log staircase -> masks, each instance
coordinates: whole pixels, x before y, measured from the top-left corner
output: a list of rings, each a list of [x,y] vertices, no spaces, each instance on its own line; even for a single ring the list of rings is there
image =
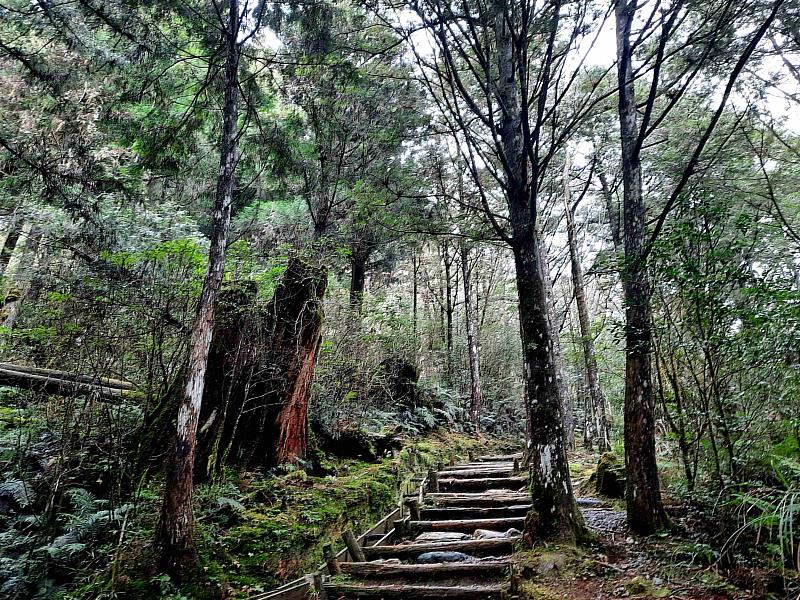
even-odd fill
[[[394,523],[395,533],[391,543],[360,547],[352,535],[344,536],[352,562],[341,562],[330,556],[327,566],[328,575],[316,574],[315,586],[318,596],[327,600],[374,599],[438,599],[485,600],[513,598],[515,594],[510,556],[521,539],[525,516],[530,508],[530,497],[527,491],[527,477],[520,474],[520,455],[484,457],[459,466],[442,466],[428,472],[417,495],[407,498],[408,516]]]

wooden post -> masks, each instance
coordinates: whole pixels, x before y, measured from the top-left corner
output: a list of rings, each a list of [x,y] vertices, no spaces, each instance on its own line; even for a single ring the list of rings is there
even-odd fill
[[[405,519],[394,520],[394,533],[396,541],[402,540],[405,534],[405,526],[406,522]]]
[[[405,502],[408,507],[411,520],[416,521],[421,521],[420,511],[420,507],[419,503],[417,499],[409,499]]]
[[[429,482],[429,490],[433,492],[439,492],[439,488],[438,473],[435,469],[430,469],[428,474]]]
[[[449,461],[449,466],[455,466],[456,462],[454,457],[451,457]]]
[[[326,562],[330,576],[338,575],[341,573],[340,562],[337,560],[333,550],[332,544],[328,543],[323,546],[323,556]]]
[[[316,592],[316,597],[321,600],[326,600],[327,596],[324,587],[323,580],[322,576],[320,572],[314,572],[312,576],[313,578],[314,591]]]
[[[520,471],[520,462],[518,458],[515,458],[514,461],[513,468],[513,472],[516,476]]]
[[[471,450],[469,450],[468,453],[468,458],[469,462],[473,462],[474,460],[474,452]]]
[[[518,595],[520,592],[522,578],[520,572],[515,564],[511,564],[510,569],[510,591],[512,595]]]
[[[352,531],[349,529],[342,533],[342,538],[350,554],[356,562],[365,562],[366,560],[363,550],[357,540]]]
[[[442,471],[443,470],[445,465],[443,461],[442,463],[441,461],[437,463],[437,469],[438,471]]]

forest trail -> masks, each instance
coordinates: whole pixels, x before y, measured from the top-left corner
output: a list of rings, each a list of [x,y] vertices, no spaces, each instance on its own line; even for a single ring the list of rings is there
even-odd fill
[[[400,523],[400,532],[394,545],[362,547],[364,561],[340,563],[341,576],[335,576],[323,585],[323,597],[332,600],[363,598],[386,599],[480,599],[487,600],[513,597],[510,573],[512,566],[510,557],[521,538],[525,516],[530,508],[530,498],[527,489],[527,476],[520,474],[521,455],[483,457],[470,463],[431,470],[417,497],[408,499],[409,516]]]

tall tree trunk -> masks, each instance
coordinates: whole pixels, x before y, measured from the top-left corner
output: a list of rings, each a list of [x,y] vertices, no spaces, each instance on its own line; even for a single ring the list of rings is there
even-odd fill
[[[462,277],[464,293],[464,307],[467,336],[468,356],[471,383],[470,390],[470,398],[469,415],[475,429],[476,434],[480,435],[480,422],[482,399],[482,390],[480,372],[480,345],[477,330],[477,306],[472,305],[471,268],[469,264],[469,249],[463,241],[460,247],[462,270]]]
[[[556,323],[555,316],[555,302],[550,275],[549,263],[547,253],[543,243],[539,253],[542,263],[542,270],[544,274],[544,282],[548,308],[547,315],[550,329],[553,333],[553,347],[556,375],[556,382],[562,407],[565,437],[567,448],[574,448],[575,420],[572,400],[567,391],[564,373],[565,369],[562,349],[560,341],[560,324]]]
[[[620,128],[622,152],[623,182],[623,210],[625,259],[622,271],[625,305],[626,372],[625,377],[624,421],[625,460],[627,471],[627,486],[626,495],[628,523],[633,531],[643,534],[650,534],[669,525],[663,506],[655,449],[655,416],[650,357],[652,342],[651,319],[651,290],[645,255],[646,223],[646,210],[642,193],[641,169],[630,35],[636,11],[636,0],[618,0],[615,8],[617,44]]]
[[[224,271],[227,243],[230,226],[232,201],[234,189],[237,147],[238,87],[239,48],[237,41],[240,20],[238,0],[229,0],[228,24],[225,34],[226,52],[224,101],[219,173],[214,205],[211,242],[207,269],[191,334],[186,382],[178,412],[176,433],[171,455],[167,461],[163,504],[159,528],[157,533],[158,561],[159,568],[181,581],[198,562],[194,543],[193,496],[193,475],[198,421],[201,408],[208,357],[213,331],[216,304]]]
[[[354,248],[350,258],[351,268],[351,279],[349,295],[349,301],[350,307],[353,313],[360,316],[362,311],[363,303],[363,297],[365,289],[366,275],[366,264],[369,257],[369,253],[358,250]]]
[[[582,268],[578,251],[571,193],[569,182],[569,161],[565,164],[564,185],[564,200],[574,293],[577,309],[584,360],[586,385],[589,393],[589,405],[591,417],[591,424],[596,437],[599,451],[605,452],[610,449],[610,437],[606,401],[600,386],[597,364],[584,285]]]
[[[370,258],[377,247],[378,243],[375,234],[370,228],[366,226],[357,231],[350,244],[351,281],[349,301],[351,309],[355,314],[360,316],[362,310],[366,279],[366,266]]]
[[[448,385],[453,385],[454,370],[453,366],[454,330],[454,325],[453,318],[455,309],[454,304],[454,298],[452,278],[452,267],[453,261],[450,255],[449,243],[445,242],[442,250],[445,278],[445,296],[444,301],[446,324],[446,375]]]
[[[44,235],[41,233],[30,235],[31,230],[28,228],[23,241],[22,234],[20,237],[6,272],[4,301],[0,315],[0,325],[8,329],[13,329],[20,311],[22,303],[30,288],[45,254],[45,246],[43,242]]]
[[[614,199],[605,173],[600,170],[599,175],[602,193],[604,200],[614,249],[617,254],[622,250],[622,241],[620,219],[619,208],[618,204]]]
[[[421,260],[417,258],[416,249],[412,255],[413,286],[412,315],[412,329],[415,340],[415,344],[417,344],[416,339],[418,331],[418,283]]]
[[[536,206],[530,186],[537,186],[536,177],[532,183],[523,146],[524,140],[521,108],[517,91],[517,74],[514,56],[514,42],[504,1],[495,4],[494,28],[498,77],[496,94],[503,108],[500,135],[505,162],[505,187],[513,233],[512,246],[516,270],[525,391],[526,423],[529,433],[526,452],[531,468],[530,485],[533,509],[526,520],[525,535],[530,541],[547,537],[573,540],[583,535],[584,525],[573,496],[566,454],[563,407],[557,379],[552,323],[548,315],[552,309],[547,296],[547,273],[544,269],[535,218]]]
[[[532,466],[530,487],[533,501],[533,518],[526,523],[526,533],[534,539],[540,536],[573,539],[582,533],[583,522],[573,496],[566,453],[566,440],[563,422],[563,409],[557,381],[553,337],[547,312],[550,308],[546,295],[539,244],[533,235],[527,240],[516,234],[514,252],[519,303],[519,312],[524,368],[525,396],[529,427],[528,453]]]

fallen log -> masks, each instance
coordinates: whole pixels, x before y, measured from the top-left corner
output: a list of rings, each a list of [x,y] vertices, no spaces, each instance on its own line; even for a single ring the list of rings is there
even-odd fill
[[[117,403],[126,397],[135,396],[139,394],[134,390],[68,380],[0,368],[0,386],[15,387],[54,395],[67,396],[82,394],[93,395],[102,400]]]
[[[422,578],[441,578],[455,576],[485,576],[503,574],[509,566],[509,561],[488,561],[463,563],[404,564],[366,562],[342,563],[341,568],[342,573],[355,577],[366,578],[403,578],[407,579]]]
[[[0,369],[42,376],[54,379],[99,385],[111,388],[116,388],[130,390],[134,390],[135,386],[132,382],[117,379],[81,374],[60,370],[43,368],[4,362],[0,362]]]
[[[448,586],[400,584],[368,585],[358,584],[331,583],[323,585],[328,598],[382,598],[387,600],[450,599],[456,599],[469,600],[473,599],[486,600],[498,599],[507,594],[508,590],[508,585],[470,585]]]
[[[362,548],[367,559],[388,558],[412,558],[427,552],[452,551],[475,555],[488,555],[498,552],[511,552],[515,543],[522,541],[520,536],[511,537],[509,538],[484,540],[468,540],[464,541],[398,545],[390,546],[375,546]]]
[[[488,518],[478,519],[409,521],[408,526],[409,530],[413,532],[424,532],[428,531],[445,532],[465,532],[470,533],[478,529],[486,529],[500,531],[505,531],[511,528],[521,528],[524,524],[525,516],[521,517]]]

